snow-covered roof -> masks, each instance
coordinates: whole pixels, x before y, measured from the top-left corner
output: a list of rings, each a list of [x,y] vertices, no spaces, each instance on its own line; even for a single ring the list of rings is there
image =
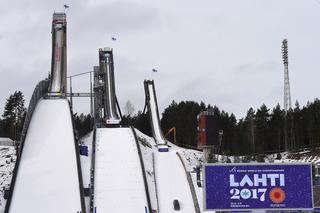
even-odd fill
[[[4,141],[7,142],[9,141],[12,142],[14,141],[9,138],[5,137],[0,137],[0,142]]]
[[[13,146],[14,145],[14,141],[9,138],[8,138],[2,137],[4,138],[0,138],[0,146]]]

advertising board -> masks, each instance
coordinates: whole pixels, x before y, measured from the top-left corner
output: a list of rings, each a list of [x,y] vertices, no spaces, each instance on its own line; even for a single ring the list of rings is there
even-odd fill
[[[203,169],[204,185],[204,210],[255,210],[259,209],[270,210],[313,210],[312,175],[312,167],[310,163],[288,164],[270,164],[259,163],[255,164],[206,164]]]

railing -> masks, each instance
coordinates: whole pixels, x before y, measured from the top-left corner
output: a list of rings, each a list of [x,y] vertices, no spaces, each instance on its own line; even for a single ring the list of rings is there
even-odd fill
[[[140,146],[139,144],[137,135],[135,131],[134,127],[130,126],[131,130],[134,136],[134,139],[136,143],[136,145],[138,152],[140,162],[142,173],[143,178],[144,182],[146,195],[147,199],[149,212],[153,211],[152,208],[151,203],[149,190],[147,181],[146,172],[144,164],[142,155]]]
[[[89,213],[94,213],[94,182],[95,164],[95,160],[96,142],[96,132],[97,130],[95,126],[93,128],[93,135],[92,144],[91,153],[92,153],[91,157],[91,161],[90,178],[90,208]]]
[[[33,113],[39,100],[45,96],[45,95],[48,91],[49,84],[49,80],[43,80],[39,82],[35,88],[31,98],[29,104],[27,112],[22,131],[20,141],[20,143],[16,152],[17,154],[17,158],[15,166],[13,172],[13,174],[10,187],[9,196],[6,205],[5,209],[5,213],[8,213],[9,211],[11,201],[14,187],[18,169],[20,163],[20,159],[24,144],[25,139]]]

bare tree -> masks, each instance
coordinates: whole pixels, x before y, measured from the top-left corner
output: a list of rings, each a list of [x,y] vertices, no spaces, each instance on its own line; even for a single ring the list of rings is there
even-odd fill
[[[125,115],[130,116],[134,113],[135,110],[133,104],[129,101],[131,100],[128,100],[125,105],[124,107],[124,111]]]

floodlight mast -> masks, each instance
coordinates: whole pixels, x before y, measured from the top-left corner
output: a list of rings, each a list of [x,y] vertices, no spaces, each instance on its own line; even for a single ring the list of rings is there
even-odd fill
[[[290,118],[290,143],[289,145],[288,134],[288,111],[293,109],[292,108],[291,102],[290,83],[289,78],[288,59],[288,42],[285,38],[282,42],[282,55],[284,67],[284,108],[285,116],[284,135],[285,147],[284,147],[286,151],[291,147],[295,147],[295,140],[293,130],[293,119],[291,114]]]
[[[284,39],[282,42],[282,54],[284,66],[284,105],[285,115],[287,115],[288,110],[291,109],[292,109],[291,102],[290,85],[289,78],[288,61],[288,43],[287,39]]]

